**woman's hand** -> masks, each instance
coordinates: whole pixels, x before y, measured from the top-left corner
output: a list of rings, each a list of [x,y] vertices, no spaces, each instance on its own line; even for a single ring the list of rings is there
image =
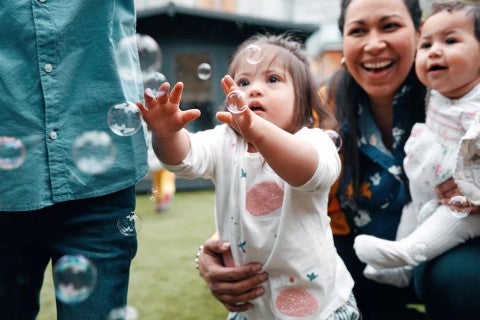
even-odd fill
[[[243,312],[254,306],[248,301],[254,299],[262,295],[265,290],[259,285],[267,280],[268,276],[265,272],[261,272],[262,266],[258,263],[252,263],[237,267],[225,267],[222,256],[230,254],[230,245],[226,242],[219,240],[208,239],[204,244],[202,249],[198,257],[198,265],[199,273],[207,284],[214,297],[222,303],[229,311],[236,312]]]
[[[458,187],[453,178],[451,178],[436,186],[435,191],[440,202],[441,203],[448,206],[453,210],[458,211],[467,211],[472,214],[480,213],[480,206],[470,205],[472,204],[458,207],[451,204],[450,203],[451,198],[455,196],[462,196],[462,192]]]

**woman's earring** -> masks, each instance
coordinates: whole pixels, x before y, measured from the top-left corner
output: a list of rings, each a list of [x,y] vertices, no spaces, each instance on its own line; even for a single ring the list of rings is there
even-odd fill
[[[343,69],[347,69],[345,61],[346,60],[345,57],[342,57],[340,61],[340,64]]]

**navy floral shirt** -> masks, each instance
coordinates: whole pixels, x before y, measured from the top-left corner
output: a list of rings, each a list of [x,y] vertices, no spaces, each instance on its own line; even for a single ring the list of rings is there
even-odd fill
[[[354,200],[349,196],[352,186],[351,176],[344,175],[340,184],[338,196],[342,204],[342,208],[349,218],[351,228],[355,234],[369,234],[385,239],[393,240],[395,237],[403,206],[410,201],[408,182],[403,169],[404,146],[414,123],[406,114],[404,107],[404,103],[409,87],[405,85],[396,96],[393,105],[393,131],[394,143],[390,151],[383,143],[381,133],[374,120],[370,111],[370,103],[366,100],[359,105],[358,119],[360,135],[358,143],[359,147],[360,173],[360,189]]]

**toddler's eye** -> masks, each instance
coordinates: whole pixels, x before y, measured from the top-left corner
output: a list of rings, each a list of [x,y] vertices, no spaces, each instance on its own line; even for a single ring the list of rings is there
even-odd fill
[[[271,76],[269,77],[267,82],[270,83],[275,83],[280,81],[280,79],[276,76]]]
[[[245,79],[241,79],[237,81],[237,85],[240,86],[240,87],[249,85],[249,81]]]

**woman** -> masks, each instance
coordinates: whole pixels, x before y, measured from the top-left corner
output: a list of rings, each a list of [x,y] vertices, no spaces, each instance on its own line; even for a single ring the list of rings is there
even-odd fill
[[[412,291],[379,284],[365,278],[362,273],[364,266],[358,259],[353,250],[353,238],[359,234],[369,234],[386,239],[394,239],[403,206],[410,201],[407,182],[402,167],[404,154],[403,147],[414,123],[424,121],[425,90],[416,77],[413,69],[416,43],[421,19],[421,11],[417,0],[342,0],[339,26],[343,36],[344,68],[329,81],[325,97],[334,105],[342,125],[343,145],[342,149],[343,165],[343,174],[338,184],[334,188],[329,207],[337,250],[355,280],[354,294],[365,319],[417,319],[422,315],[409,314],[404,304],[414,301],[415,296]],[[439,257],[426,265],[419,267],[415,277],[417,291],[425,302],[428,316],[456,314],[445,318],[468,319],[466,313],[476,306],[468,306],[467,292],[461,286],[466,279],[480,278],[472,274],[480,262],[480,251],[474,240]],[[268,275],[259,272],[262,267],[256,263],[236,268],[224,268],[218,253],[228,250],[228,245],[208,239],[198,258],[199,271],[214,295],[230,310],[240,311],[252,306],[247,302],[264,293],[261,284]],[[474,260],[471,266],[463,266],[456,279],[444,274],[463,259]],[[479,293],[470,293],[475,298]]]

